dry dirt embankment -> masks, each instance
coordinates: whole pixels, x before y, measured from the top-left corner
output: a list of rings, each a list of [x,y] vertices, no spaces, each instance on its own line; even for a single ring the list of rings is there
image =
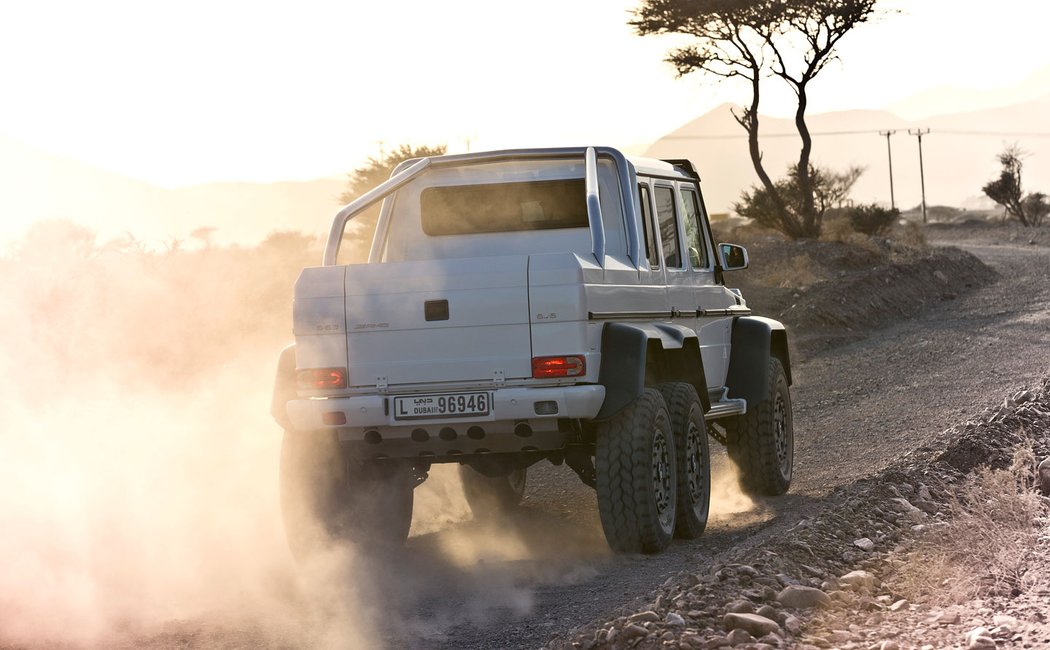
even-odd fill
[[[1047,500],[1034,493],[1038,478],[1034,459],[1050,455],[1050,384],[1047,380],[1040,388],[1018,391],[1001,405],[945,432],[947,447],[919,449],[905,462],[835,492],[824,512],[796,523],[786,533],[755,548],[725,554],[717,564],[671,577],[654,593],[648,605],[549,644],[553,648],[766,647],[868,648],[1042,646],[1050,642],[1050,628],[1040,609],[1030,606],[1047,596],[1050,573],[1046,522]]]
[[[991,283],[997,279],[997,273],[970,253],[955,247],[909,246],[890,239],[854,237],[848,241],[809,241],[787,242],[774,234],[750,240],[747,246],[754,262],[749,272],[727,275],[727,283],[740,287],[749,304],[756,313],[776,318],[788,325],[793,347],[808,357],[833,345],[859,340],[872,332],[913,317],[930,307]]]

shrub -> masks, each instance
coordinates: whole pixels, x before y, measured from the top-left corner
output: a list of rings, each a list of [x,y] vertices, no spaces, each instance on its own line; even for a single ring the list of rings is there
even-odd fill
[[[895,208],[888,209],[874,204],[850,208],[847,212],[847,217],[853,230],[867,235],[883,235],[889,232],[893,225],[900,217],[900,211]]]
[[[920,249],[924,249],[929,247],[925,233],[922,228],[918,223],[909,221],[905,226],[903,231],[898,239],[900,243],[908,247]]]
[[[1025,588],[1033,578],[1026,572],[1040,534],[1040,521],[1046,514],[1046,506],[1034,490],[1032,469],[1035,465],[1032,443],[1029,439],[1015,451],[1013,463],[1008,469],[994,470],[983,466],[956,486],[948,498],[949,521],[938,525],[937,533],[922,537],[903,574],[902,595],[914,600],[921,600],[923,596],[935,595],[940,601],[961,603],[980,597],[1008,596],[1012,591]]]
[[[800,185],[797,165],[788,168],[787,176],[773,184],[772,190],[762,186],[753,186],[750,191],[744,191],[739,202],[734,205],[734,209],[740,216],[752,219],[764,227],[775,229],[792,239],[819,238],[826,213],[835,206],[845,201],[854,184],[863,172],[863,167],[851,167],[843,172],[812,166],[808,169],[812,193],[811,201],[807,201],[807,194]]]

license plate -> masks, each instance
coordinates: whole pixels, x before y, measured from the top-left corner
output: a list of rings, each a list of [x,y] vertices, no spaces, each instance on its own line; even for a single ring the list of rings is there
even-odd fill
[[[394,416],[396,420],[405,420],[462,417],[477,417],[489,415],[491,406],[491,397],[489,393],[469,393],[404,397],[395,397],[394,402]]]

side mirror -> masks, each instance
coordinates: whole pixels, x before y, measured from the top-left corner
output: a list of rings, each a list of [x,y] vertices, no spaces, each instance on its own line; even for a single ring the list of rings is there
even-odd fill
[[[726,243],[719,243],[717,249],[720,265],[724,271],[742,270],[748,268],[749,264],[749,260],[747,252],[745,248],[738,245]]]

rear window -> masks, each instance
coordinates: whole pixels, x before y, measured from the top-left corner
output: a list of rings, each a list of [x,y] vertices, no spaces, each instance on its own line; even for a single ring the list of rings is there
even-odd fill
[[[426,234],[433,236],[541,230],[584,227],[588,226],[585,186],[584,179],[559,180],[431,187],[423,190],[420,196],[422,227]]]

